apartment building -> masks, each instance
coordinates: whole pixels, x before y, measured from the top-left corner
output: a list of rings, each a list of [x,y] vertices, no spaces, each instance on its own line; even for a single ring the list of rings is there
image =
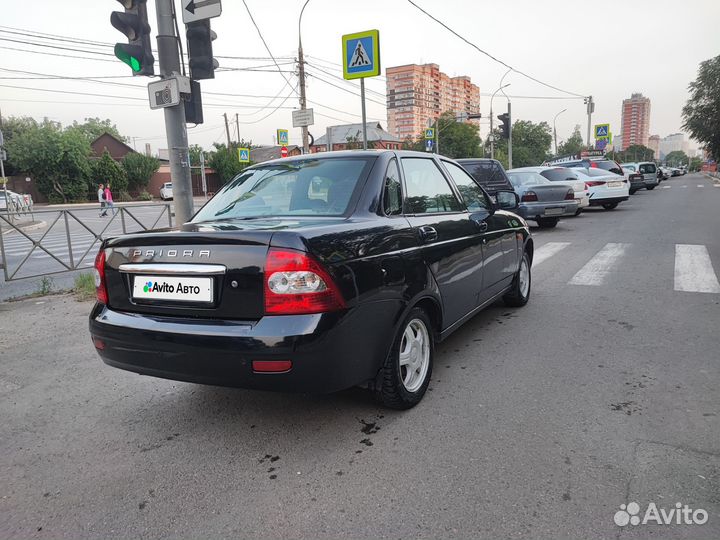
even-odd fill
[[[633,93],[629,99],[623,100],[621,115],[622,133],[622,151],[626,150],[629,146],[638,144],[648,146],[649,138],[650,110],[650,99],[644,96],[640,93]]]
[[[478,114],[480,110],[480,91],[478,86],[472,83],[469,76],[450,77],[441,71],[437,64],[411,64],[386,68],[388,132],[402,140],[409,138],[416,138],[426,127],[443,113],[450,111],[458,115],[462,113]],[[476,119],[468,122],[478,122]]]

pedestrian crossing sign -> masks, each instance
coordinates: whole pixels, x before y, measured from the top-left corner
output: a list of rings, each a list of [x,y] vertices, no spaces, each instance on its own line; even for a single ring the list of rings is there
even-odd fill
[[[277,132],[277,139],[278,145],[283,146],[287,146],[289,142],[288,131],[289,130],[283,129],[278,129]]]
[[[238,154],[239,162],[244,163],[249,163],[250,161],[250,149],[248,148],[238,148]]]
[[[597,139],[604,138],[608,137],[609,133],[609,124],[599,124],[594,126],[595,128],[595,138]]]
[[[434,139],[435,135],[435,129],[433,128],[425,128],[425,139]]]
[[[371,30],[342,36],[343,60],[343,68],[344,78],[348,80],[361,78],[379,76],[381,68],[380,63],[379,34],[379,30]]]

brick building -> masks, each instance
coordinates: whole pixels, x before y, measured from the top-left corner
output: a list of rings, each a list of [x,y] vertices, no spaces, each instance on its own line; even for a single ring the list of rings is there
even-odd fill
[[[462,113],[475,114],[480,113],[480,91],[478,86],[472,83],[470,78],[466,76],[451,77],[440,71],[438,64],[412,64],[386,68],[388,132],[402,140],[409,138],[416,138],[430,122],[435,120],[443,113],[450,111],[458,115]],[[469,120],[469,122],[478,122],[478,120]]]
[[[362,148],[362,123],[334,126],[327,128],[331,135],[332,151]],[[401,140],[385,131],[379,123],[366,123],[366,129],[369,149],[400,149],[401,145]],[[311,153],[315,153],[327,151],[327,133],[315,140],[314,144],[310,147]]]
[[[622,135],[622,151],[626,150],[630,145],[641,145],[648,146],[651,103],[649,98],[644,97],[641,93],[633,93],[629,99],[623,100],[621,115]]]

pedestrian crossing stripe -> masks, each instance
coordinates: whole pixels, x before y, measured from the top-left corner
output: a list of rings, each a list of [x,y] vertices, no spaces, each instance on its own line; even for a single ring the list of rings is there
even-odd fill
[[[705,245],[683,244],[675,244],[674,276],[674,290],[679,292],[708,293],[720,294],[720,283],[712,263],[708,249]],[[604,246],[581,268],[572,276],[568,284],[582,286],[599,286],[609,283],[613,274],[617,272],[625,258],[630,254],[633,244],[625,243],[609,243]],[[567,242],[548,242],[535,249],[533,257],[533,269],[567,249],[573,243]]]

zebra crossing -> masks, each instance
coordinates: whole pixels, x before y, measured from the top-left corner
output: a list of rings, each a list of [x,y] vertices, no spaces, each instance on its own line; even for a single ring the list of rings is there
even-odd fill
[[[675,244],[674,261],[674,290],[682,292],[711,293],[720,294],[720,283],[712,263],[709,251],[705,245],[691,244]],[[600,286],[610,283],[616,277],[619,270],[632,254],[633,243],[607,243],[598,251],[570,278],[567,284],[585,286]],[[562,253],[565,261],[567,261],[567,252],[573,242],[548,242],[534,250],[533,269]]]
[[[31,250],[34,244],[27,237],[17,235],[3,237],[3,244],[5,256],[9,263],[17,260],[18,264]],[[90,252],[86,256],[83,265],[88,266],[93,266],[94,252],[99,246],[101,241],[89,234],[81,235],[74,234],[72,238],[72,251],[75,262],[90,248]],[[69,254],[67,235],[63,232],[49,234],[42,239],[41,245],[59,259],[69,263]],[[52,256],[37,246],[32,252],[29,259],[36,260],[54,260]]]

